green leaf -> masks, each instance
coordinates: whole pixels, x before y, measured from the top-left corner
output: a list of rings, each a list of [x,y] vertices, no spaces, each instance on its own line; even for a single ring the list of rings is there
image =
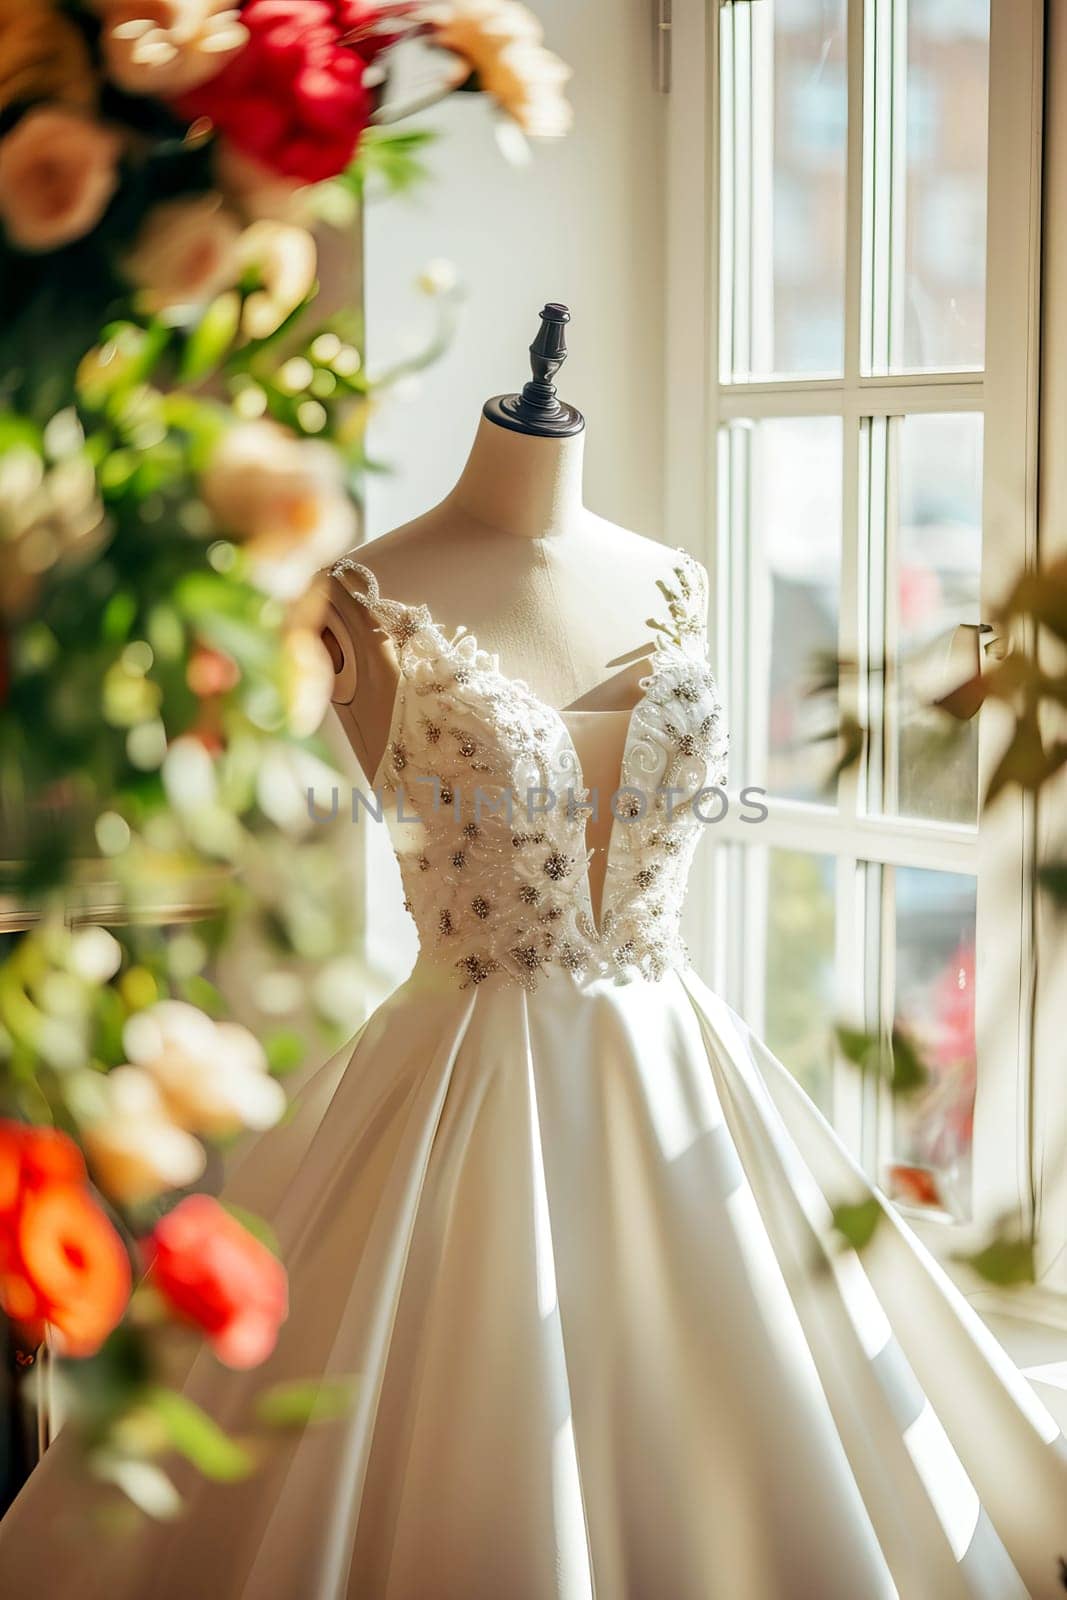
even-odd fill
[[[304,1042],[299,1034],[291,1030],[280,1030],[267,1037],[264,1044],[271,1073],[278,1077],[285,1076],[299,1066],[304,1056]]]
[[[350,1378],[319,1382],[297,1381],[275,1385],[259,1397],[256,1409],[258,1419],[268,1427],[294,1428],[337,1419],[350,1411],[356,1393],[357,1379]]]
[[[841,1204],[833,1210],[833,1226],[853,1248],[859,1251],[868,1245],[883,1215],[883,1209],[877,1198],[871,1196],[858,1202]]]
[[[197,383],[219,368],[238,332],[241,314],[241,296],[232,290],[218,296],[208,307],[186,342],[179,369],[180,380],[185,383]]]
[[[61,1360],[58,1367],[68,1381],[79,1423],[90,1435],[105,1436],[113,1422],[131,1407],[149,1380],[151,1369],[151,1352],[141,1332],[124,1321],[112,1333],[96,1353],[80,1360]]]
[[[841,1052],[848,1060],[861,1067],[866,1067],[869,1051],[878,1044],[876,1037],[864,1031],[855,1029],[843,1024],[838,1024],[835,1029],[836,1038]]]
[[[223,997],[217,987],[199,973],[195,973],[184,977],[178,985],[182,998],[215,1018],[221,1017],[225,1009]]]
[[[890,1040],[885,1042],[881,1035],[867,1032],[839,1024],[835,1029],[838,1046],[845,1058],[857,1066],[862,1073],[876,1076],[887,1082],[891,1093],[898,1095],[910,1094],[925,1086],[928,1080],[927,1069],[913,1040],[899,1025],[894,1027]]]
[[[986,805],[990,804],[1003,789],[1016,784],[1025,791],[1035,792],[1042,788],[1067,761],[1067,744],[1059,742],[1045,748],[1035,713],[1018,721],[1011,740],[990,780],[986,796]]]
[[[419,156],[437,136],[432,130],[370,127],[363,134],[355,160],[337,181],[352,192],[361,197],[369,180],[377,180],[387,192],[397,194],[408,190],[428,175],[428,169]]]
[[[41,431],[32,421],[13,412],[0,413],[0,455],[17,448],[28,449],[38,456],[42,454],[43,447]]]
[[[891,1055],[890,1089],[895,1094],[908,1094],[925,1086],[928,1078],[928,1072],[911,1037],[898,1026],[893,1029],[890,1045]]]
[[[188,1398],[174,1390],[160,1387],[150,1392],[149,1402],[164,1423],[171,1445],[205,1476],[219,1482],[233,1482],[248,1476],[254,1466],[250,1453],[223,1432],[212,1419]]]
[[[957,1253],[953,1259],[970,1266],[985,1281],[1003,1287],[1012,1287],[1024,1284],[1032,1284],[1035,1280],[1035,1269],[1033,1239],[1028,1235],[1024,1236],[1006,1228],[995,1234],[985,1246],[973,1253]]]
[[[1067,909],[1067,862],[1045,864],[1039,869],[1038,877],[1040,885],[1060,907]]]

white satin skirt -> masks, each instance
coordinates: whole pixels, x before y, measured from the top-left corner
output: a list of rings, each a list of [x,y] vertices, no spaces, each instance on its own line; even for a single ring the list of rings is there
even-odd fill
[[[1067,1549],[1067,1457],[1056,1423],[921,1245],[889,1210],[862,1257],[840,1246],[829,1223],[832,1205],[871,1192],[827,1125],[769,1050],[690,971],[628,984],[547,974],[534,994],[489,985],[459,993],[422,965],[300,1095],[294,1117],[255,1144],[237,1172],[230,1196],[271,1219],[290,1269],[292,1310],[273,1360],[257,1373],[230,1374],[203,1351],[186,1377],[188,1394],[239,1434],[265,1384],[299,1377],[356,1378],[355,1400],[346,1418],[275,1438],[252,1479],[224,1488],[184,1475],[185,1516],[121,1533],[79,1481],[62,1433],[0,1527],[0,1595],[52,1600],[602,1600],[998,1600],[1063,1598],[1058,1559]]]

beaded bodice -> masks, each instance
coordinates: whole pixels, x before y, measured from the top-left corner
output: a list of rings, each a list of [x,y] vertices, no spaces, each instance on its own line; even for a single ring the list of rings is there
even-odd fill
[[[661,583],[665,616],[651,620],[656,639],[637,703],[629,714],[617,788],[608,796],[588,789],[565,714],[545,703],[521,680],[507,676],[465,628],[449,638],[426,608],[383,599],[373,572],[350,556],[331,569],[394,643],[398,673],[387,744],[372,784],[375,800],[392,831],[409,909],[418,925],[421,957],[446,966],[461,986],[512,980],[533,988],[546,967],[558,966],[580,981],[599,976],[659,978],[688,959],[679,926],[689,868],[703,826],[720,816],[726,764],[726,736],[721,699],[706,656],[707,574],[683,551],[672,584]],[[612,819],[599,921],[593,917],[585,823],[593,804],[611,808]]]

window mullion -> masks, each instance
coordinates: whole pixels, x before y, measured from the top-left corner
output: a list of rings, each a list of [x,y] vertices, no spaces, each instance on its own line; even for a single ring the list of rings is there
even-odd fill
[[[844,375],[847,386],[856,383],[863,367],[862,350],[870,332],[869,308],[863,302],[871,279],[864,262],[866,186],[864,179],[865,147],[864,128],[865,28],[865,0],[848,0],[847,29],[847,115],[844,317]]]
[[[750,289],[748,355],[745,365],[746,371],[769,372],[773,366],[775,337],[773,200],[774,178],[774,7],[765,4],[746,7],[750,21],[749,43],[750,55],[750,209],[749,232]]]
[[[837,864],[835,904],[835,928],[836,1014],[849,1025],[860,1028],[865,1026],[864,988],[866,960],[863,911],[864,867],[855,857],[840,857]],[[833,1120],[836,1131],[855,1160],[861,1162],[863,1155],[863,1083],[857,1071],[839,1052],[835,1052],[833,1080]]]
[[[751,7],[729,6],[732,29],[734,176],[733,183],[733,246],[731,363],[727,371],[735,374],[750,372],[752,360],[751,334],[752,324],[751,289],[752,237],[752,84]]]
[[[864,0],[862,125],[864,157],[862,224],[863,275],[861,329],[861,364],[863,372],[876,372],[888,366],[889,278],[890,254],[892,125],[891,120],[891,0]]]
[[[898,760],[902,680],[899,668],[899,617],[895,578],[898,570],[900,467],[900,416],[884,418],[885,466],[884,499],[880,566],[881,614],[882,622],[881,659],[882,713],[880,721],[881,793],[872,788],[871,795],[881,814],[893,816],[899,813],[899,783]]]
[[[869,730],[863,776],[863,808],[868,815],[884,811],[886,760],[885,735],[887,716],[888,688],[886,680],[887,656],[886,623],[886,555],[890,505],[889,428],[887,418],[875,417],[865,423],[869,440],[864,613],[866,633],[860,673],[865,701],[864,726]]]
[[[870,995],[873,1008],[869,1023],[881,1036],[884,1051],[888,1051],[893,1031],[896,1008],[896,897],[897,875],[895,867],[871,868],[878,878],[877,899],[871,904],[869,921],[872,930],[876,927],[877,953],[872,961]],[[868,1090],[872,1113],[866,1120],[865,1138],[866,1164],[873,1178],[880,1182],[892,1157],[894,1139],[893,1102],[888,1083],[879,1074],[869,1082]]]
[[[886,306],[886,365],[894,371],[903,367],[906,290],[906,246],[908,74],[908,0],[875,0],[887,14],[888,74],[885,87],[889,97],[888,190],[886,197],[888,228],[887,246],[888,290]]]
[[[735,210],[738,167],[735,136],[735,113],[734,8],[724,4],[719,15],[718,131],[719,143],[719,201],[717,211],[719,234],[718,306],[713,308],[718,329],[718,370],[720,381],[726,381],[733,369],[736,280]]]

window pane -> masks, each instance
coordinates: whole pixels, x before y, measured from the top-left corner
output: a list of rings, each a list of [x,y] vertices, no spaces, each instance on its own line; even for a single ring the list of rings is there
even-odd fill
[[[976,823],[978,800],[978,721],[957,724],[929,706],[932,700],[970,675],[977,663],[977,629],[980,602],[983,420],[978,414],[908,416],[899,423],[899,510],[895,562],[890,584],[890,606],[896,608],[888,636],[894,638],[896,731],[886,776],[890,809],[902,815],[969,824]]]
[[[829,857],[773,848],[768,852],[764,1034],[768,1044],[828,1118],[832,1113],[832,1028],[834,1013],[835,862]]]
[[[722,8],[722,117],[723,381],[773,375],[834,375],[842,371],[847,109],[846,0],[761,0],[760,4]]]
[[[896,927],[896,1021],[916,1040],[930,1080],[915,1096],[897,1098],[894,1115],[894,1164],[889,1175],[889,1190],[907,1201],[944,1208],[961,1218],[969,1215],[972,1137],[976,1071],[974,988],[976,891],[974,880],[962,875],[907,868],[895,871]]]
[[[814,417],[767,420],[751,425],[750,486],[750,530],[752,589],[746,616],[735,619],[749,634],[750,725],[754,736],[748,772],[735,774],[741,782],[765,782],[770,795],[810,801],[827,800],[827,781],[837,750],[832,742],[817,742],[834,724],[835,713],[824,698],[813,699],[809,692],[827,658],[837,656],[842,523],[841,489],[842,425],[840,418]]]
[[[905,99],[904,293],[895,363],[905,370],[981,367],[984,357],[988,88],[989,0],[908,0],[906,92]]]

